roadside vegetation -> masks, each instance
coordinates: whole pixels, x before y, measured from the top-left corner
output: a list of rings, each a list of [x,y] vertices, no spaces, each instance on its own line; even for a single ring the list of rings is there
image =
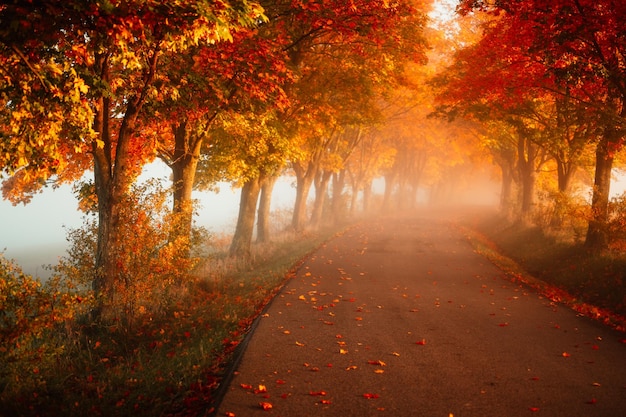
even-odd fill
[[[585,245],[580,231],[584,229],[586,209],[573,210],[565,214],[560,224],[549,224],[538,219],[531,224],[511,220],[503,215],[477,217],[465,231],[478,252],[487,257],[506,272],[512,279],[533,287],[551,300],[565,304],[582,314],[598,320],[619,330],[626,331],[626,238],[626,199],[622,196],[611,200],[610,226],[607,232],[610,244],[608,249],[603,251],[589,250]]]
[[[149,415],[192,416],[210,413],[216,390],[235,351],[255,319],[290,277],[299,260],[333,235],[337,229],[320,229],[315,232],[277,232],[271,243],[253,244],[250,256],[245,258],[228,256],[229,238],[209,235],[203,230],[194,230],[197,239],[191,244],[193,257],[180,256],[169,241],[175,221],[161,213],[167,213],[160,194],[154,191],[126,206],[134,213],[144,213],[125,227],[126,256],[120,269],[133,278],[116,288],[116,298],[108,301],[117,318],[105,321],[93,321],[90,316],[97,304],[88,279],[93,275],[95,226],[89,217],[82,228],[68,232],[70,248],[66,257],[53,267],[54,276],[43,283],[23,273],[16,264],[0,255],[0,415],[27,416],[114,416]]]

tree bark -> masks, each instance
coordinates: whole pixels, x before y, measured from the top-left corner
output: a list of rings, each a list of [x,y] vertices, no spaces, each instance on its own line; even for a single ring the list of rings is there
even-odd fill
[[[309,162],[306,168],[297,163],[292,164],[296,175],[296,194],[291,227],[296,231],[300,231],[304,229],[306,218],[307,199],[315,176],[317,172],[317,165]]]
[[[332,185],[331,217],[334,224],[339,224],[344,221],[345,217],[345,208],[343,192],[345,185],[346,170],[344,169],[337,173],[334,173],[332,177],[333,180]]]
[[[606,249],[608,245],[607,225],[608,221],[608,210],[612,167],[614,158],[611,148],[613,144],[618,142],[617,131],[609,130],[598,143],[596,149],[595,174],[591,209],[592,217],[588,224],[588,228],[584,245],[589,249],[595,251],[600,251]]]
[[[391,200],[393,193],[393,189],[395,186],[395,182],[396,176],[395,171],[390,171],[384,175],[385,181],[385,186],[382,205],[382,211],[385,212],[389,211],[391,208]]]
[[[371,181],[367,181],[364,186],[363,189],[363,211],[364,213],[368,213],[370,209],[371,200],[372,192],[372,183]]]
[[[316,228],[320,226],[322,220],[324,207],[326,200],[327,194],[328,184],[332,175],[332,171],[325,170],[318,174],[314,183],[315,189],[315,198],[312,211],[310,223],[312,227]]]
[[[170,241],[179,245],[180,256],[189,257],[189,249],[193,220],[193,204],[192,197],[194,182],[202,144],[202,139],[191,135],[187,128],[187,122],[184,121],[172,127],[175,141],[175,149],[169,165],[172,170],[173,186],[173,212],[175,216],[176,223],[170,237]]]
[[[235,257],[248,257],[250,254],[252,237],[253,235],[256,209],[261,186],[262,178],[254,178],[246,181],[241,190],[241,194],[238,220],[229,251],[229,255]]]
[[[532,218],[533,211],[535,200],[535,190],[536,176],[535,165],[537,154],[536,146],[528,138],[520,137],[518,141],[518,166],[522,188],[520,215],[520,220],[525,223],[529,223]]]
[[[97,234],[98,238],[96,253],[94,278],[92,284],[96,299],[96,306],[91,314],[94,319],[108,318],[117,286],[132,278],[123,276],[119,266],[124,264],[120,250],[123,234],[123,228],[119,227],[124,220],[123,206],[128,196],[129,188],[133,180],[134,164],[131,153],[131,138],[139,115],[156,72],[159,48],[155,46],[149,59],[141,87],[136,95],[127,97],[124,114],[119,125],[114,151],[109,122],[113,106],[109,98],[102,98],[97,101],[94,119],[94,129],[99,135],[101,146],[94,142],[92,149],[94,157],[94,180],[98,204],[99,221]],[[96,57],[97,63],[95,67],[100,69],[100,78],[105,82],[109,80],[109,60],[104,54]]]
[[[261,243],[270,242],[270,213],[272,193],[278,177],[274,176],[269,176],[262,182],[258,210],[257,233],[257,242]]]

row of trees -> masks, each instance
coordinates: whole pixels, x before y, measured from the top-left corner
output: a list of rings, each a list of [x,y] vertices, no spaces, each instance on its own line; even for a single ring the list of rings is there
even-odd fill
[[[537,175],[543,171],[555,171],[558,177],[556,195],[572,196],[572,181],[581,168],[592,165],[594,174],[591,208],[585,242],[587,247],[594,250],[607,248],[607,232],[610,182],[616,156],[623,146],[625,136],[626,65],[624,59],[626,51],[626,3],[609,0],[504,0],[500,1],[462,0],[458,11],[474,24],[462,26],[465,33],[449,68],[437,77],[435,84],[438,90],[439,112],[451,118],[462,117],[474,123],[476,131],[502,172],[502,203],[505,210],[510,210],[512,184],[515,180],[521,184],[521,220],[529,221],[535,206]]]
[[[110,1],[47,0],[33,3],[16,1],[0,5],[0,164],[4,176],[3,195],[15,202],[24,202],[50,182],[74,182],[90,171],[94,179],[81,187],[84,206],[98,213],[93,286],[98,302],[96,317],[105,313],[119,286],[131,279],[122,268],[128,249],[124,241],[124,225],[134,220],[128,211],[132,185],[146,163],[158,157],[172,169],[173,209],[180,227],[173,228],[168,240],[182,258],[188,255],[193,212],[192,195],[193,187],[209,187],[218,180],[236,181],[242,188],[240,215],[230,253],[243,256],[249,251],[259,194],[259,239],[267,235],[267,212],[273,181],[289,163],[297,177],[298,191],[292,226],[297,230],[305,226],[307,192],[314,183],[317,191],[312,221],[319,222],[326,187],[334,174],[335,188],[340,190],[350,155],[358,149],[363,153],[374,152],[373,127],[387,116],[392,90],[408,83],[405,65],[425,62],[425,6],[411,1],[361,0],[334,0],[190,1],[186,0]],[[365,189],[385,159],[370,158],[371,165],[350,169],[356,189]]]

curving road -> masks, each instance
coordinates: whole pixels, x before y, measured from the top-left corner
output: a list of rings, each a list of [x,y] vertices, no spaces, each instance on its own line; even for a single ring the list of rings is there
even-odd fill
[[[518,416],[617,417],[626,415],[626,336],[555,304],[524,287],[510,282],[499,270],[475,252],[458,230],[445,220],[428,217],[370,222],[352,229],[326,244],[310,257],[261,318],[216,415],[223,416],[342,416],[513,417]]]

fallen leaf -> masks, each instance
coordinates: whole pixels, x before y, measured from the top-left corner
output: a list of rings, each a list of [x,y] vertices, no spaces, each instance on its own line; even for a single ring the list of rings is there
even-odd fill
[[[228,417],[235,417],[235,413],[231,412],[225,412],[225,416]]]
[[[276,379],[276,384],[283,385],[281,384],[286,384],[286,381],[284,380],[278,379],[277,381]]]
[[[310,394],[312,396],[325,396],[328,394],[324,391],[320,391],[314,392],[316,391],[311,391]]]
[[[357,368],[357,366],[356,365],[353,365],[349,366],[345,369],[349,371],[350,370],[356,370]]]
[[[400,354],[396,352],[392,352],[391,355],[398,357],[400,356]]]
[[[539,410],[539,408],[537,407],[531,407],[528,409],[532,412],[538,412]]]
[[[255,391],[255,393],[266,393],[267,391],[267,389],[265,385],[258,385],[258,387]]]
[[[304,346],[304,344],[300,342],[296,341],[295,344],[298,346],[302,346],[300,347]]]
[[[242,388],[246,390],[252,390],[253,388],[253,386],[248,384],[242,384],[244,383],[240,384],[241,388]]]
[[[368,393],[364,393],[363,396],[364,398],[369,399],[375,399],[379,398],[379,396],[378,394]]]
[[[597,403],[597,400],[594,398],[590,399],[592,400],[587,401],[587,404],[591,404],[592,405]]]
[[[425,345],[426,343],[425,339],[423,339],[422,340],[415,342],[417,345]]]
[[[374,369],[374,373],[380,374],[384,373],[384,370],[382,369],[376,369],[375,371]]]
[[[259,405],[263,410],[268,411],[272,409],[273,407],[271,403],[267,402],[260,402]]]
[[[347,350],[341,349],[339,351],[340,354],[347,354],[348,352]]]
[[[372,365],[385,366],[386,366],[386,363],[380,360],[373,361],[369,360],[371,361],[368,361],[368,364]]]
[[[326,405],[332,404],[333,403],[329,400],[323,399],[319,401],[321,402],[319,403]]]
[[[567,358],[571,356],[568,352],[563,352],[562,355],[563,357]]]
[[[499,326],[501,327],[505,327],[509,325],[508,322],[503,322],[505,323],[500,323]]]

